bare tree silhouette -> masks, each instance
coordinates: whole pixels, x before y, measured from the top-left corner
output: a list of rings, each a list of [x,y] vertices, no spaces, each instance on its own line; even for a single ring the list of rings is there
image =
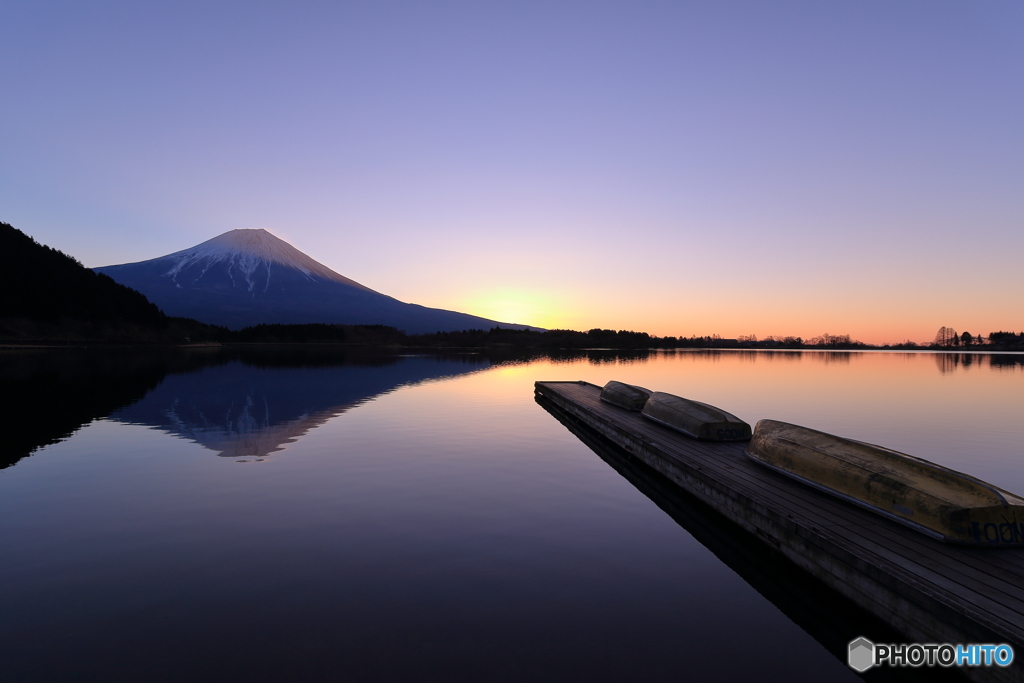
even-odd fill
[[[952,328],[943,326],[937,331],[934,341],[935,345],[948,347],[960,345],[959,344],[960,339],[956,331]]]

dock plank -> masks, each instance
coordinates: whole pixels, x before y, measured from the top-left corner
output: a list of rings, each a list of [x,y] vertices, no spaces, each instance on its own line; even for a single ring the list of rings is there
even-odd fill
[[[907,534],[905,527],[853,506],[845,505],[847,515],[836,515],[835,505],[820,505],[821,501],[834,502],[830,496],[812,489],[796,495],[790,490],[789,481],[781,475],[776,475],[775,489],[764,494],[775,499],[779,505],[800,510],[805,518],[813,524],[845,527],[849,533],[859,535],[867,544],[877,544],[885,552],[907,560],[923,562],[940,573],[947,574],[961,585],[959,591],[971,591],[999,599],[1003,604],[1024,616],[1024,597],[1017,588],[1020,584],[1024,563],[1010,564],[994,565],[991,559],[1004,556],[1005,551],[966,549],[941,542],[918,533]],[[764,483],[739,467],[731,471],[742,483],[752,488]],[[812,492],[818,496],[819,500],[803,494]],[[993,590],[1000,595],[993,596]]]

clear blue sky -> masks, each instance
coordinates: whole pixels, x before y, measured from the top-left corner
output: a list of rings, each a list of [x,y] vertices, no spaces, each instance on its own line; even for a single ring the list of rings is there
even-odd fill
[[[0,219],[95,266],[142,260],[182,249],[233,228],[264,227],[348,277],[407,301],[546,326],[633,328],[661,334],[851,334],[866,341],[928,340],[941,324],[977,332],[1024,325],[1020,264],[1024,246],[1024,4],[1007,2],[690,3],[596,2],[221,3],[7,2],[0,7]]]

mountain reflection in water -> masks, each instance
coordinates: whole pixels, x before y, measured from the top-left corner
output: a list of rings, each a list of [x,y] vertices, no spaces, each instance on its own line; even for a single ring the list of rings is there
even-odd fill
[[[8,467],[41,448],[64,440],[94,420],[108,418],[119,422],[149,426],[197,443],[225,457],[262,456],[274,453],[332,417],[402,386],[475,372],[491,367],[494,361],[477,354],[419,356],[334,348],[259,347],[226,349],[208,348],[179,349],[111,348],[11,351],[0,354],[0,412],[15,429],[6,431],[6,447],[0,458],[0,469]]]
[[[392,356],[341,360],[338,364],[318,367],[297,367],[256,365],[238,360],[185,375],[170,376],[141,400],[110,415],[110,420],[153,427],[199,444],[221,456],[232,458],[263,457],[282,450],[312,429],[356,406],[403,386],[477,371],[490,367],[490,362],[479,356],[452,358],[428,356]]]

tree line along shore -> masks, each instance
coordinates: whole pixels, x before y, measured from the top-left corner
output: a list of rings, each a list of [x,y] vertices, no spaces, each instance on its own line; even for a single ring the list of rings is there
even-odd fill
[[[93,346],[97,345],[182,346],[274,344],[333,344],[364,346],[451,349],[493,348],[554,350],[561,349],[788,349],[869,350],[1024,351],[1024,334],[994,333],[995,341],[965,345],[918,344],[911,342],[888,345],[872,345],[849,339],[847,335],[826,335],[808,340],[798,338],[726,339],[716,336],[660,337],[636,331],[593,329],[585,332],[570,330],[535,331],[500,328],[426,334],[407,334],[395,328],[381,325],[333,325],[327,324],[261,325],[235,330],[204,324],[190,319],[165,317],[161,321],[148,325],[122,320],[87,320],[68,318],[41,320],[0,318],[0,346]]]

